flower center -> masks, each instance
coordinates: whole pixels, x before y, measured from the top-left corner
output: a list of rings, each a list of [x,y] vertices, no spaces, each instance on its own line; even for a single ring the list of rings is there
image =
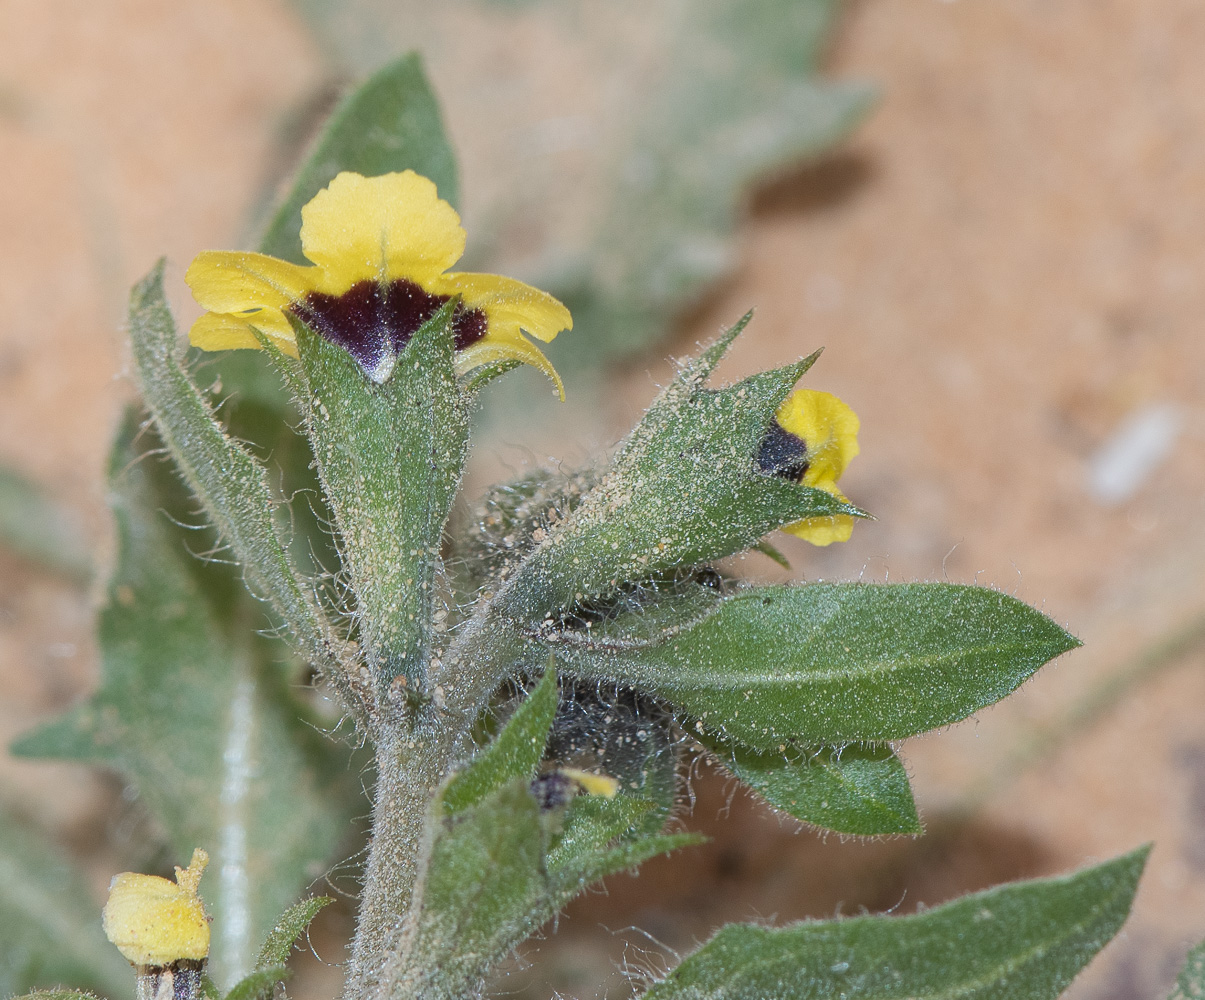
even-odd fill
[[[765,473],[800,482],[809,468],[808,449],[805,440],[785,430],[776,420],[771,423],[766,435],[761,442],[757,457],[758,468]]]
[[[370,376],[391,371],[393,361],[417,330],[449,300],[450,296],[429,293],[417,284],[405,278],[382,284],[367,280],[356,283],[339,296],[313,291],[290,307],[296,316],[327,340],[347,350]],[[462,350],[486,337],[488,321],[484,311],[458,305],[452,319],[455,349]]]

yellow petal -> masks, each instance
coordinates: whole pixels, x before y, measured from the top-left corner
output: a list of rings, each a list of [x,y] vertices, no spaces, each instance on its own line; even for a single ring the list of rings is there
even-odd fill
[[[462,374],[474,368],[504,359],[513,359],[537,368],[553,381],[560,399],[564,401],[565,396],[563,383],[558,373],[541,351],[523,338],[521,334],[516,333],[513,338],[497,338],[487,334],[486,338],[458,352],[455,359],[457,372]]]
[[[302,267],[260,253],[207,251],[198,255],[187,270],[185,278],[196,300],[202,307],[211,312],[237,314],[248,310],[266,308],[281,309],[302,298],[316,287],[319,276],[316,268]]]
[[[163,966],[182,959],[201,960],[208,956],[210,940],[209,925],[196,888],[209,856],[198,848],[188,869],[177,868],[177,882],[155,876],[126,872],[113,877],[110,887],[110,895],[102,914],[102,923],[106,935],[127,960],[137,965]]]
[[[848,515],[834,515],[836,516],[806,519],[783,527],[782,530],[821,547],[837,542],[847,542],[852,534],[854,519]]]
[[[843,514],[803,519],[785,526],[781,530],[821,547],[837,542],[847,542],[853,533],[854,517]],[[833,481],[806,484],[829,493],[844,502],[847,498]]]
[[[857,439],[860,422],[853,410],[836,396],[822,391],[804,389],[793,392],[778,409],[776,419],[782,428],[801,439],[806,444],[809,467],[802,480],[803,485],[825,489],[836,494],[835,484],[859,450]]]
[[[387,281],[404,277],[423,285],[455,263],[464,252],[465,234],[456,211],[439,197],[434,182],[409,170],[370,178],[351,172],[340,173],[302,209],[301,240],[305,256],[325,271],[323,290],[334,295],[361,280]]]
[[[578,769],[565,767],[558,770],[571,779],[588,795],[599,796],[610,799],[615,797],[620,783],[611,776],[599,774]]]
[[[190,330],[189,338],[192,345],[202,350],[211,351],[238,349],[261,349],[262,345],[251,329],[258,329],[274,342],[279,349],[293,357],[298,357],[293,330],[286,317],[277,309],[264,309],[254,313],[236,316],[227,314],[206,313],[195,322]]]
[[[549,342],[562,331],[572,329],[572,318],[567,308],[553,296],[515,279],[491,274],[465,273],[448,273],[433,279],[427,288],[431,292],[444,295],[461,294],[465,306],[485,311],[491,329],[503,334],[522,330],[541,341]]]

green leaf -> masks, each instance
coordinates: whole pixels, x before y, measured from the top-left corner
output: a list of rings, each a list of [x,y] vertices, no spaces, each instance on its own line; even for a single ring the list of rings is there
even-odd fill
[[[88,544],[73,513],[57,502],[40,487],[12,469],[0,466],[0,546],[33,564],[51,571],[77,583],[86,583],[91,575],[91,559]]]
[[[763,0],[753,11],[740,0],[612,0],[602,5],[581,0],[538,0],[517,5],[466,0],[436,4],[406,0],[293,0],[348,70],[377,64],[394,53],[402,39],[427,54],[462,150],[465,175],[481,179],[471,191],[472,245],[479,247],[472,266],[501,273],[518,273],[561,296],[573,312],[580,335],[565,346],[564,358],[581,351],[614,355],[642,348],[665,329],[668,319],[738,261],[730,236],[750,184],[831,146],[865,114],[873,98],[868,86],[825,82],[818,78],[837,6],[834,0]],[[507,65],[506,86],[499,86],[497,65],[480,57],[479,47],[486,39],[517,53],[557,52],[556,61],[519,55]]]
[[[281,966],[257,969],[244,977],[225,995],[225,1000],[266,1000],[271,997],[276,984],[281,982],[290,975],[289,970]]]
[[[558,909],[592,884],[612,874],[633,868],[656,856],[703,843],[707,839],[696,833],[658,835],[654,832],[664,824],[664,810],[659,802],[618,793],[612,800],[596,796],[579,796],[568,807],[561,829],[548,853],[547,868]]]
[[[371,176],[411,169],[435,182],[441,198],[456,206],[459,197],[455,158],[445,135],[438,104],[425,75],[420,57],[414,52],[386,64],[348,96],[330,118],[318,142],[298,172],[289,191],[273,217],[260,243],[261,252],[300,264],[306,264],[299,237],[302,207],[340,172],[349,171]]]
[[[131,412],[110,462],[111,501],[118,532],[117,564],[97,630],[102,654],[102,685],[87,703],[19,740],[13,751],[29,756],[66,758],[111,766],[128,778],[166,832],[174,856],[186,860],[197,845],[207,848],[213,860],[200,889],[214,921],[211,967],[217,979],[229,981],[251,971],[254,943],[274,927],[278,915],[325,866],[337,843],[348,832],[348,816],[358,790],[344,750],[324,741],[290,692],[275,657],[280,645],[257,637],[237,572],[193,557],[189,544],[203,550],[213,537],[180,528],[193,505],[168,465],[154,456],[160,444]]]
[[[1205,1000],[1205,942],[1202,942],[1189,951],[1173,992],[1169,995],[1169,1000]]]
[[[405,984],[406,995],[433,998],[463,997],[475,992],[493,967],[590,883],[613,872],[632,867],[654,855],[699,841],[692,835],[644,838],[609,847],[610,836],[600,840],[603,814],[608,813],[613,836],[620,836],[638,818],[629,806],[582,812],[573,820],[578,800],[569,807],[565,830],[574,830],[575,846],[567,846],[561,833],[561,848],[546,856],[546,842],[553,815],[541,812],[525,779],[516,780],[474,805],[442,819],[420,891],[422,908],[411,928],[412,939],[386,969],[384,978],[395,984]]]
[[[314,600],[312,584],[302,582],[290,558],[283,525],[277,515],[280,504],[269,487],[266,469],[244,448],[231,439],[219,423],[180,362],[177,349],[177,330],[164,296],[162,260],[132,291],[129,326],[143,396],[162,438],[186,483],[240,566],[252,591],[266,598],[291,631],[300,647],[317,665],[339,672],[329,652],[328,627]]]
[[[286,964],[296,941],[322,909],[335,901],[331,896],[317,896],[304,899],[290,907],[279,917],[262,946],[255,964],[256,971],[261,971]]]
[[[540,762],[557,707],[557,679],[555,669],[550,665],[540,682],[518,707],[496,738],[476,756],[468,768],[454,776],[445,788],[442,797],[443,806],[449,814],[460,812],[516,779],[533,777]]]
[[[293,321],[308,393],[303,401],[306,423],[326,495],[334,513],[341,541],[341,553],[358,606],[362,642],[383,696],[395,678],[405,678],[411,690],[421,690],[431,648],[436,577],[443,532],[462,474],[467,452],[469,423],[467,405],[454,374],[452,318],[455,299],[416,331],[398,358],[391,376],[380,386],[369,380],[348,351],[328,342],[300,322]]]
[[[920,834],[922,830],[904,765],[888,746],[849,745],[841,749],[786,745],[780,750],[758,751],[705,734],[695,734],[697,739],[721,760],[737,778],[758,792],[770,805],[810,824],[841,833],[869,836],[892,834]]]
[[[131,994],[133,979],[129,966],[101,932],[99,904],[92,896],[82,874],[65,860],[65,852],[4,810],[0,814],[0,996],[7,997],[35,987],[56,983],[92,989],[116,998]],[[79,994],[68,991],[51,991],[31,995],[58,1000],[79,1000]]]
[[[584,599],[612,592],[621,585],[732,554],[754,544],[761,536],[782,525],[805,517],[863,513],[825,492],[759,471],[755,458],[777,408],[817,356],[755,376],[718,391],[703,384],[748,320],[747,316],[700,357],[684,365],[680,374],[660,395],[622,445],[609,470],[599,483],[523,562],[499,593],[499,603],[507,615],[520,622],[538,621]]]
[[[539,808],[522,779],[493,794],[483,802],[446,818],[433,846],[426,878],[421,890],[423,903],[413,945],[401,954],[402,967],[387,969],[386,975],[395,982],[405,982],[412,997],[449,998],[470,995],[497,962],[548,918],[548,889],[544,866],[544,835]]]
[[[778,929],[730,924],[645,993],[646,1000],[752,1000],[839,997],[849,1000],[902,1000],[924,996],[928,1000],[1053,1000],[1125,922],[1149,849],[1143,848],[1104,864],[1067,877],[1019,883],[975,894],[911,917],[864,917],[835,921],[801,923]]]
[[[576,797],[567,807],[560,829],[552,839],[548,853],[547,865],[551,873],[570,872],[575,878],[583,866],[593,866],[595,856],[606,851],[612,842],[626,834],[629,838],[638,832],[644,818],[658,807],[654,801],[620,793],[609,799],[602,796],[584,795]]]
[[[713,731],[756,749],[772,750],[795,739],[814,746],[899,739],[957,721],[1011,693],[1044,663],[1079,644],[1077,640],[1039,612],[1013,598],[987,588],[942,584],[869,585],[848,583],[750,589],[723,600],[713,613],[692,627],[650,638],[638,623],[631,643],[621,644],[622,621],[592,641],[554,646],[564,673],[621,681],[663,697],[692,719],[694,732]],[[547,646],[533,643],[531,659],[547,657]]]

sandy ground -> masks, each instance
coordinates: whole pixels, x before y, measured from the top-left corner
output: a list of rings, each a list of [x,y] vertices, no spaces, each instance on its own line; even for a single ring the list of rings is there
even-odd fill
[[[1164,996],[1188,942],[1205,937],[1205,655],[1198,644],[1059,742],[1043,743],[1024,769],[1015,755],[1074,710],[1098,684],[1205,611],[1205,282],[1205,62],[1205,10],[1188,0],[867,1],[851,7],[831,56],[833,74],[876,80],[884,95],[878,111],[834,157],[770,184],[753,198],[736,277],[686,320],[670,346],[681,353],[754,305],[758,317],[723,372],[730,378],[826,345],[811,384],[840,393],[862,416],[862,454],[843,482],[850,497],[879,515],[846,545],[823,550],[782,543],[805,577],[980,581],[1039,605],[1086,641],[1003,705],[948,731],[903,746],[931,835],[917,842],[843,843],[775,823],[717,779],[699,778],[695,819],[716,841],[577,904],[543,950],[553,985],[580,993],[619,956],[639,965],[648,941],[620,930],[638,924],[672,948],[684,948],[721,920],[913,907],[1008,878],[1063,871],[1154,839],[1156,847],[1127,930],[1071,991],[1080,1000]],[[125,289],[164,253],[179,301],[182,267],[198,249],[232,243],[268,167],[281,121],[327,79],[318,51],[285,3],[274,1],[0,0],[6,34],[0,102],[0,458],[37,477],[80,512],[100,554],[108,544],[102,457],[121,402],[130,396],[120,324]],[[7,739],[79,698],[95,677],[89,603],[80,594],[13,562],[0,575],[0,737]],[[113,822],[114,783],[65,766],[4,762],[2,796],[61,832],[64,842],[95,859],[106,851],[95,832]],[[1089,488],[1092,460],[1132,415],[1175,408],[1167,457],[1146,469],[1147,445],[1122,456],[1134,487],[1120,502],[1104,503]],[[609,411],[594,415],[587,448],[617,438],[670,370],[653,356],[615,376]],[[328,995],[336,976],[311,965],[306,995]],[[512,981],[526,995],[547,995],[531,969]],[[973,798],[979,805],[969,822],[946,819]],[[772,566],[750,560],[748,572],[770,580]]]

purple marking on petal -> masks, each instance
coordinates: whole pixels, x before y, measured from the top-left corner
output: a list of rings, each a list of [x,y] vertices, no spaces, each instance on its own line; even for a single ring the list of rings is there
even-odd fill
[[[757,458],[759,471],[798,482],[802,480],[809,467],[807,444],[804,440],[786,430],[775,420],[771,424],[760,446]]]
[[[327,340],[347,350],[370,377],[382,381],[392,369],[391,359],[403,350],[415,332],[439,310],[450,297],[428,293],[414,282],[400,279],[383,286],[371,281],[358,282],[340,295],[312,292],[291,307],[298,317]],[[485,311],[458,306],[453,317],[454,346],[459,351],[484,338],[489,327]]]

